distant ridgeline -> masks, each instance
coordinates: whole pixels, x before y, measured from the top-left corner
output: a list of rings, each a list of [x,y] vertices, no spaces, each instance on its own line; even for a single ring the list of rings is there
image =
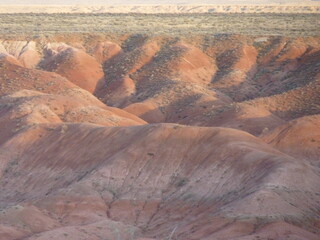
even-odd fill
[[[313,5],[308,4],[300,5],[296,4],[288,5],[281,4],[265,5],[257,4],[259,5],[186,5],[114,5],[50,5],[0,5],[0,13],[144,13],[149,14],[172,13],[320,13],[320,1],[315,0]]]
[[[1,0],[0,4],[7,5],[108,5],[169,5],[229,5],[312,5],[320,1],[318,0],[108,0],[110,1],[102,0],[92,0],[88,2],[87,0],[31,0],[27,1],[23,0]]]

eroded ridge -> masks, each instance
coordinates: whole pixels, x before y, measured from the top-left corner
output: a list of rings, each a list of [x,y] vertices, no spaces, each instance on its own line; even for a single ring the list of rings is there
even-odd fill
[[[58,35],[28,39],[2,39],[0,44],[0,239],[10,240],[19,239],[37,240],[56,239],[138,239],[226,239],[242,240],[265,239],[319,239],[320,159],[320,37],[249,36],[243,35],[209,35],[192,37],[152,36],[144,34],[108,35],[74,34],[65,36]]]

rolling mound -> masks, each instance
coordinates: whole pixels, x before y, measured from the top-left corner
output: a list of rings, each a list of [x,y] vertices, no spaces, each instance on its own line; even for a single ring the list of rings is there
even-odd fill
[[[56,93],[66,91],[75,88],[80,89],[65,78],[57,74],[51,73],[45,71],[41,71],[34,69],[30,69],[22,67],[14,58],[10,57],[4,57],[0,59],[0,67],[1,75],[0,80],[1,88],[0,86],[1,95],[13,93],[17,91],[25,89],[32,90],[38,90],[47,93]]]
[[[304,158],[316,162],[320,159],[318,158],[320,149],[319,146],[320,135],[319,126],[320,122],[319,119],[320,115],[313,115],[299,118],[291,121],[290,122],[280,126],[272,131],[263,135],[262,139],[274,147],[280,150],[298,158]]]
[[[48,71],[55,72],[67,78],[72,82],[82,88],[90,92],[94,92],[98,86],[100,81],[104,75],[101,66],[97,60],[80,49],[74,48],[62,43],[62,44],[57,43],[55,44],[48,44],[45,48],[45,53],[44,59],[40,65],[42,69]]]
[[[19,204],[18,208],[26,209],[36,207],[40,213],[50,212],[51,221],[64,226],[78,224],[89,225],[107,218],[143,228],[143,233],[149,237],[156,236],[168,236],[175,226],[177,226],[176,236],[185,239],[195,239],[218,236],[222,229],[235,228],[237,233],[232,236],[237,237],[254,232],[254,225],[259,224],[256,219],[263,219],[267,222],[281,219],[285,215],[287,221],[300,225],[308,215],[310,227],[314,224],[313,219],[319,214],[313,210],[317,205],[315,198],[319,189],[318,184],[319,178],[310,165],[294,159],[273,149],[247,133],[232,129],[188,127],[167,124],[125,128],[110,128],[81,124],[68,124],[66,128],[59,124],[41,124],[25,130],[1,146],[4,162],[1,178],[4,182],[0,202],[2,206]],[[301,189],[311,197],[306,204]],[[21,153],[14,153],[7,150],[18,147]],[[4,219],[11,209],[5,209],[2,214]],[[10,226],[18,230],[22,228],[12,222]],[[20,202],[26,203],[32,199],[33,205],[26,206]],[[37,169],[42,169],[40,174],[32,174]],[[26,231],[38,232],[28,226]],[[304,180],[304,174],[308,174],[309,178]],[[212,225],[216,221],[223,225]],[[46,226],[54,230],[54,225]],[[16,177],[10,176],[15,171]],[[140,139],[136,136],[146,136]]]
[[[306,115],[317,114],[319,110],[318,102],[319,92],[318,85],[319,73],[318,56],[319,42],[317,38],[295,39],[272,37],[259,37],[227,36],[194,39],[193,46],[186,40],[158,38],[152,39],[141,36],[134,39],[140,38],[139,45],[135,45],[134,41],[130,40],[131,48],[127,48],[127,42],[123,42],[124,51],[104,64],[106,83],[104,90],[96,93],[99,98],[109,105],[124,108],[149,122],[172,122],[186,124],[208,126],[221,126],[232,127],[245,130],[256,135],[261,134],[264,129],[272,129],[287,120]],[[147,51],[152,44],[159,46],[156,50]]]
[[[143,34],[102,36],[74,34],[63,36],[39,36],[32,41],[22,39],[1,41],[0,50],[0,220],[0,240],[93,239],[129,240],[182,239],[186,240],[207,239],[235,240],[274,239],[318,239],[320,234],[320,173],[319,169],[320,143],[320,92],[319,37],[246,36],[242,35],[152,36]]]
[[[16,59],[21,65],[28,68],[32,68],[36,66],[39,62],[40,60],[40,56],[36,48],[36,43],[33,41],[2,41],[2,43],[0,43],[0,55],[5,56],[9,56]]]
[[[131,115],[122,110],[116,108],[108,107],[99,102],[93,103],[84,99],[76,99],[72,97],[46,94],[38,92],[26,90],[22,90],[11,95],[6,96],[1,99],[3,106],[13,106],[13,108],[8,108],[4,110],[11,112],[10,120],[18,119],[22,122],[24,117],[27,121],[26,124],[38,123],[36,124],[45,123],[78,122],[88,122],[101,125],[112,126],[117,126],[117,122],[121,125],[126,125],[125,120],[116,119],[122,117],[127,119],[129,126],[131,119],[133,125],[140,123],[146,123],[133,115]],[[7,116],[3,111],[2,116]]]

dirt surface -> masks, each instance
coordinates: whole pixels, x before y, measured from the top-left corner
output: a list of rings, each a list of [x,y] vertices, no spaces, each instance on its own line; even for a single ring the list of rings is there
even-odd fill
[[[188,240],[204,239],[239,240],[301,239],[318,240],[320,235],[320,117],[320,40],[319,36],[303,37],[234,35],[160,36],[141,34],[80,34],[41,36],[32,40],[23,36],[2,38],[0,45],[0,240],[90,239],[157,240],[163,239]]]

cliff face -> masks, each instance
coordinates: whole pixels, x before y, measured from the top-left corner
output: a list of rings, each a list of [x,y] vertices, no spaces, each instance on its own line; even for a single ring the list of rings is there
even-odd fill
[[[319,121],[320,104],[320,37],[293,38],[269,36],[246,36],[232,35],[179,37],[136,35],[111,36],[77,35],[62,37],[57,35],[48,39],[1,41],[0,74],[0,239],[128,239],[284,239],[319,239],[320,150]]]

